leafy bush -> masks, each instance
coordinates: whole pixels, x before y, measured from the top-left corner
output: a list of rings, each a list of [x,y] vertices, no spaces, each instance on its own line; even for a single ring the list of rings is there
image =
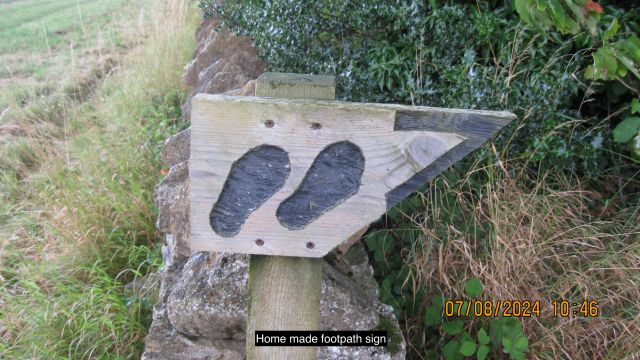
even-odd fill
[[[587,31],[591,37],[586,39],[584,34],[578,35],[582,42],[597,43],[600,47],[592,54],[593,62],[585,71],[585,77],[595,80],[616,81],[619,93],[607,96],[615,103],[621,93],[630,92],[636,96],[629,104],[619,105],[620,111],[624,115],[613,131],[613,138],[616,143],[629,143],[633,155],[640,157],[640,118],[628,116],[637,112],[640,107],[638,100],[640,93],[640,39],[637,35],[640,26],[637,8],[624,12],[617,8],[608,8],[606,13],[601,5],[590,0],[544,0],[535,2],[531,0],[516,0],[515,4],[519,14],[527,22],[532,25],[543,29],[553,27],[564,33],[577,34],[582,30]],[[599,24],[608,25],[599,29]],[[621,24],[618,19],[623,19]]]
[[[493,1],[470,4],[466,2],[448,1],[440,5],[418,1],[375,2],[370,0],[346,1],[237,1],[221,4],[214,0],[201,0],[200,7],[209,15],[218,13],[233,31],[253,38],[272,71],[335,74],[338,78],[338,98],[352,101],[395,102],[421,105],[515,111],[520,120],[501,133],[498,144],[509,157],[524,157],[536,166],[573,170],[595,176],[608,166],[608,150],[622,150],[612,140],[611,129],[620,119],[620,114],[614,114],[617,104],[631,101],[631,92],[619,87],[611,88],[589,83],[584,72],[592,60],[589,54],[595,41],[586,33],[572,39],[555,30],[542,33],[523,24],[510,1]],[[617,97],[595,96],[594,92],[615,93]]]
[[[528,350],[529,340],[517,318],[500,316],[483,318],[480,325],[475,325],[475,329],[472,333],[469,325],[470,317],[459,317],[452,319],[446,317],[442,295],[437,295],[432,298],[425,312],[425,327],[430,328],[436,328],[440,327],[447,341],[442,348],[440,354],[434,350],[426,351],[427,358],[434,359],[444,358],[446,360],[462,359],[466,357],[473,357],[479,360],[498,357],[500,353],[509,354],[511,359],[524,359],[524,355]],[[482,294],[482,282],[476,277],[466,280],[464,287],[464,294],[470,299],[478,299]],[[456,306],[454,313],[460,312],[464,314],[470,305],[470,301],[464,301]]]

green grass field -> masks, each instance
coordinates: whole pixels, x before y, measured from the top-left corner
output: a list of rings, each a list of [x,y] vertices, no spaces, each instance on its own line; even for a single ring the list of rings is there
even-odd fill
[[[184,126],[180,119],[180,105],[186,90],[181,80],[181,69],[189,59],[198,18],[194,5],[185,0],[25,1],[0,1],[0,357],[10,359],[138,359],[151,318],[153,294],[125,292],[125,284],[156,270],[161,263],[152,197],[153,188],[160,178],[159,149],[164,139]]]
[[[7,92],[23,93],[37,87],[40,92],[50,93],[98,67],[102,67],[116,54],[126,50],[133,41],[137,41],[135,33],[140,30],[142,12],[141,1],[107,0],[102,1],[90,0],[64,0],[48,1],[26,0],[0,3],[0,84],[2,88],[0,98],[0,107],[7,107]]]

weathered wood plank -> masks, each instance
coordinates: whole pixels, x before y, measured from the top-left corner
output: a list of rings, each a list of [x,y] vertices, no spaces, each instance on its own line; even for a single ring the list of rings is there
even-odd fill
[[[255,347],[255,330],[319,330],[319,312],[323,262],[322,258],[312,258],[252,255],[250,259],[246,354],[247,360],[276,359],[309,360],[317,359],[317,347]],[[271,95],[285,98],[299,94],[298,89],[308,87],[311,83],[317,88],[325,89],[306,96],[323,98],[323,93],[335,94],[335,83],[332,77],[329,81],[326,76],[305,76],[304,84],[290,86],[290,82],[283,85],[283,79],[290,81],[292,77],[286,74],[264,74],[258,79],[256,95],[260,96]],[[272,91],[284,87],[284,90]]]
[[[335,79],[333,76],[319,75],[312,75],[288,73],[270,73],[268,72],[261,75],[260,80],[256,84],[256,96],[294,99],[306,99],[333,100],[335,97]]]
[[[323,260],[319,258],[310,258],[252,255],[250,260],[249,279],[249,293],[247,327],[247,341],[246,356],[247,360],[267,360],[272,359],[295,360],[311,360],[317,358],[317,347],[255,347],[255,330],[320,330],[319,319],[320,293],[321,289]]]
[[[485,141],[514,117],[511,113],[340,102],[239,97],[216,95],[199,95],[193,98],[192,118],[191,179],[191,246],[193,250],[209,250],[274,255],[321,257],[364,226],[374,221],[393,205]],[[235,236],[223,237],[213,232],[209,217],[224,188],[233,164],[249,151],[263,145],[278,147],[289,155],[290,173],[281,188],[248,215]],[[327,193],[340,193],[340,180],[332,184],[317,182],[323,189],[305,200],[309,209],[305,211],[305,204],[295,206],[301,218],[314,218],[302,226],[289,227],[278,220],[278,208],[300,188],[307,173],[323,150],[341,141],[348,141],[357,147],[364,155],[364,168],[357,193],[343,199],[329,209],[318,209]],[[315,184],[307,182],[307,193]]]

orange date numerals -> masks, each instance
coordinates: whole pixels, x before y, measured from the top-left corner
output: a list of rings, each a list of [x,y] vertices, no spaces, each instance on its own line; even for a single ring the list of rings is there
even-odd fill
[[[471,316],[478,317],[525,317],[540,316],[540,301],[518,300],[499,300],[495,301],[487,300],[473,300],[469,301],[459,300],[445,300],[445,315],[448,317],[467,317]]]

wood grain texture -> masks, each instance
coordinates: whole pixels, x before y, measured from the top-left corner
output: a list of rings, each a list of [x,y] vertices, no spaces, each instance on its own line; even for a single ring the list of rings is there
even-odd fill
[[[319,313],[323,260],[318,258],[309,258],[273,256],[251,255],[248,286],[249,292],[247,326],[246,360],[268,360],[272,359],[295,360],[312,360],[317,358],[317,347],[255,347],[255,330],[319,330]]]
[[[317,347],[255,347],[255,330],[320,330],[319,313],[323,260],[319,258],[251,255],[250,260],[248,291],[249,289],[247,327],[246,356],[248,360],[288,359],[295,360],[317,360]],[[324,93],[335,93],[335,80],[322,76],[308,76],[305,85],[290,86],[286,83],[285,91],[276,92],[275,96],[284,98],[298,94],[298,87],[307,87],[310,83],[320,88],[329,88],[307,96],[322,98]],[[274,93],[268,92],[279,87],[278,79],[292,79],[288,74],[263,74],[257,81],[257,95],[262,96]],[[261,85],[269,84],[267,89]]]
[[[401,110],[396,112],[394,127],[395,131],[452,131],[465,137],[464,141],[454,147],[413,175],[409,179],[386,194],[387,208],[391,208],[408,196],[422,187],[431,179],[454,164],[479,147],[505,125],[505,118],[504,113],[490,113],[484,112],[480,113],[469,111],[461,111],[456,113],[446,112],[423,112],[408,110]],[[510,121],[516,116],[507,112],[511,116],[506,118]]]
[[[193,98],[190,174],[191,178],[191,250],[225,251],[257,254],[314,257],[321,257],[366,225],[374,221],[386,212],[387,208],[424,184],[430,178],[445,169],[491,136],[516,116],[506,112],[476,111],[393,105],[351,103],[334,101],[272,99],[200,94]],[[349,140],[361,149],[365,159],[365,167],[358,192],[302,229],[290,230],[280,224],[275,216],[278,206],[296,190],[318,154],[331,143]],[[264,144],[277,146],[288,153],[291,165],[291,172],[284,186],[249,216],[237,235],[232,238],[223,238],[215,234],[209,225],[208,216],[222,189],[232,164],[250,149]]]
[[[256,84],[256,96],[295,99],[306,99],[333,100],[335,97],[335,79],[333,76],[286,73],[270,73],[268,72],[261,75],[260,79]]]

